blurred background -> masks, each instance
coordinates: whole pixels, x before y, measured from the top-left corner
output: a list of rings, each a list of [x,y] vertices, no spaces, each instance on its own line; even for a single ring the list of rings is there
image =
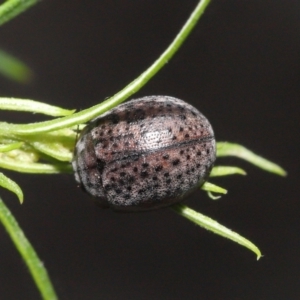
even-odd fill
[[[219,159],[216,164],[239,165],[247,171],[247,177],[235,176],[211,180],[229,190],[229,194],[214,202],[200,190],[186,201],[187,205],[211,217],[248,238],[260,247],[264,256],[258,263],[254,254],[239,245],[201,229],[168,209],[145,213],[120,214],[97,208],[89,196],[77,188],[72,175],[30,175],[7,172],[24,189],[25,201],[21,207],[13,194],[0,190],[1,196],[13,212],[47,268],[60,299],[267,299],[300,299],[300,197],[298,189],[299,147],[300,53],[300,2],[296,0],[267,0],[263,1],[213,0],[192,34],[174,58],[135,97],[159,94],[178,97],[192,104],[208,117],[214,128],[217,140],[238,142],[287,169],[288,177],[282,178],[262,171],[247,163],[234,158]],[[68,108],[83,109],[100,102],[117,92],[140,74],[165,50],[197,4],[196,0],[124,1],[71,1],[45,0],[0,28],[0,47],[28,64],[36,74],[29,85],[21,85],[0,77],[0,95],[33,99]],[[0,227],[0,299],[40,299],[27,269],[4,229]],[[16,122],[30,122],[34,117],[30,114],[11,114],[6,112],[1,114],[1,119]]]

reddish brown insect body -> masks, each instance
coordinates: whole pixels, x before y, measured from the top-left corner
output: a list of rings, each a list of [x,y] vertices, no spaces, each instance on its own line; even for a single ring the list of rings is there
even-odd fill
[[[138,211],[148,210],[166,206],[179,202],[198,187],[204,183],[210,172],[216,157],[214,133],[209,122],[197,109],[183,101],[169,96],[149,96],[124,103],[100,116],[85,127],[76,145],[73,163],[76,181],[104,207],[111,207],[117,210]]]

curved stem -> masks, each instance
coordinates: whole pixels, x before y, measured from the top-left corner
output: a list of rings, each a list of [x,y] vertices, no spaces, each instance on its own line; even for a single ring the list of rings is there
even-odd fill
[[[100,115],[106,111],[114,107],[122,102],[142,88],[173,56],[183,43],[194,27],[210,1],[211,0],[201,0],[183,27],[174,40],[156,61],[144,72],[122,90],[109,99],[95,106],[69,116],[54,120],[44,122],[27,124],[25,125],[16,125],[4,123],[0,124],[0,134],[6,132],[14,133],[19,135],[26,134],[33,134],[43,132],[47,132],[73,126],[74,125],[84,123]]]
[[[7,22],[26,10],[31,6],[37,3],[39,1],[37,0],[9,0],[4,3],[0,5],[0,25],[1,25]]]
[[[10,211],[3,202],[0,197],[0,220],[6,229],[11,238],[20,254],[27,265],[32,276],[44,300],[54,300],[58,299],[56,295],[46,270],[42,262],[37,255],[35,251],[19,226],[16,220]]]
[[[259,260],[261,256],[261,253],[258,247],[248,240],[237,233],[231,230],[220,224],[214,220],[198,212],[197,212],[182,204],[174,204],[171,208],[180,215],[200,226],[219,235],[229,239],[247,248],[255,253],[257,257],[257,260]]]

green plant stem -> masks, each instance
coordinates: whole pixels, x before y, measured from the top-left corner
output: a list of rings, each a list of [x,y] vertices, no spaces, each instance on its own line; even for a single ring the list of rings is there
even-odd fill
[[[51,116],[58,117],[63,116],[70,115],[76,111],[74,110],[69,110],[58,107],[41,102],[27,99],[20,99],[14,98],[0,97],[0,110],[4,110],[19,111],[28,112],[39,113]],[[1,71],[1,67],[0,65],[0,69]]]
[[[1,25],[7,22],[26,10],[38,2],[38,0],[9,0],[0,5],[0,25]]]
[[[20,83],[26,84],[30,82],[31,81],[33,77],[33,73],[29,67],[21,61],[9,54],[2,50],[0,50],[0,71],[1,75],[2,75],[9,79],[14,80]]]
[[[20,135],[29,134],[33,134],[61,129],[84,123],[102,114],[106,111],[116,106],[138,91],[169,61],[178,50],[197,23],[197,22],[211,0],[201,0],[183,27],[174,40],[156,61],[144,72],[122,90],[109,99],[103,102],[102,103],[69,116],[54,120],[37,123],[33,123],[24,125],[18,125],[2,123],[0,127],[0,134],[7,132]]]
[[[198,212],[197,212],[182,204],[174,204],[171,208],[177,213],[193,222],[198,225],[202,227],[219,235],[229,239],[245,247],[254,252],[257,256],[257,261],[261,257],[261,253],[259,249],[251,242],[245,238],[241,236],[235,232],[225,227],[214,220]]]
[[[23,258],[28,267],[31,274],[44,300],[53,300],[58,299],[55,292],[43,263],[39,258],[28,240],[19,226],[16,220],[13,216],[9,209],[5,205],[0,197],[0,220],[6,229],[17,249]]]
[[[264,170],[282,176],[286,176],[287,174],[285,170],[278,165],[260,156],[249,150],[243,146],[238,144],[226,142],[218,142],[217,145],[217,157],[230,156],[234,156],[243,159]]]

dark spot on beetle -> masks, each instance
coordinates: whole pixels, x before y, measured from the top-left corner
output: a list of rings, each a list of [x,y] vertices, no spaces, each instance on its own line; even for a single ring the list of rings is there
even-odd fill
[[[124,197],[125,201],[126,200],[130,199],[131,196],[129,194],[125,194]]]
[[[179,129],[180,133],[181,132],[184,130],[181,126]]]
[[[175,159],[172,163],[174,167],[175,166],[177,165],[181,162],[180,161],[179,159]]]
[[[101,171],[104,169],[105,163],[103,160],[97,159],[97,168],[100,172]]]
[[[166,182],[168,184],[172,183],[171,182],[171,179],[167,179]]]
[[[111,186],[108,184],[104,186],[105,190],[108,191],[111,189]]]
[[[118,124],[120,120],[120,117],[116,114],[111,114],[110,117],[111,122],[114,124]]]
[[[148,163],[144,163],[143,162],[142,167],[146,168],[150,165]]]
[[[160,187],[159,184],[155,184],[154,187],[156,189]]]
[[[118,146],[115,142],[112,146],[115,148],[119,147]]]
[[[188,155],[186,157],[188,161],[190,159],[190,155]]]
[[[101,125],[101,129],[105,129],[107,127],[105,125]]]
[[[163,159],[167,160],[168,158],[169,160],[169,155],[168,154],[164,154],[163,157]]]
[[[178,174],[180,175],[177,175],[177,179],[181,179],[182,178],[182,174]]]
[[[198,151],[197,154],[197,156],[201,156],[201,151]]]
[[[114,137],[112,135],[110,138],[110,141],[113,141],[114,139]]]
[[[138,194],[142,194],[146,192],[145,191],[144,189],[140,189],[138,192]]]
[[[101,130],[100,135],[101,136],[105,135],[104,134]]]
[[[196,163],[196,168],[200,168],[201,165],[198,163],[197,165]]]
[[[125,168],[126,166],[125,162],[124,164],[123,162],[121,165],[121,168]]]
[[[208,155],[210,153],[210,149],[207,149],[206,152]]]
[[[186,173],[188,175],[190,175],[190,170],[187,170]]]
[[[119,182],[120,185],[124,185],[125,184],[124,180],[120,179]]]
[[[143,128],[145,125],[146,124],[140,124],[140,128]]]
[[[137,166],[136,168],[135,166],[133,169],[134,172],[137,172],[138,170]]]
[[[192,167],[191,172],[194,172],[195,170],[195,168],[193,168]]]
[[[179,105],[177,106],[181,111],[185,111],[185,108],[183,106]]]
[[[129,191],[133,190],[132,189],[131,185],[130,187],[129,185],[126,189]]]
[[[140,121],[145,119],[145,115],[146,115],[144,110],[140,108],[133,111],[133,113],[128,117],[127,118],[127,123],[129,124],[135,122]]]
[[[126,176],[126,173],[125,172],[121,172],[120,175],[122,177]]]
[[[188,127],[188,128],[191,132],[192,128],[192,127]]]
[[[131,128],[128,126],[124,129],[127,131]]]
[[[193,110],[192,112],[193,116],[196,116],[197,115]]]
[[[189,138],[190,137],[189,134],[185,134],[185,138]]]
[[[133,183],[135,180],[136,179],[132,176],[129,176],[128,181],[129,183]]]
[[[156,167],[155,170],[157,172],[161,171],[163,168],[163,167],[164,166],[160,165]]]
[[[112,133],[112,129],[109,129],[107,133],[110,134]]]
[[[171,133],[172,132],[172,128],[168,128],[168,132]]]
[[[152,179],[153,180],[155,181],[159,179],[158,178],[157,176],[153,176]]]
[[[179,118],[183,120],[186,120],[186,116],[184,115],[179,115]]]
[[[121,189],[117,189],[114,191],[118,194],[121,194],[122,192],[122,190]]]
[[[115,172],[119,169],[118,168],[115,168],[111,169],[111,172]]]
[[[165,177],[169,177],[169,173],[165,173],[164,176]]]
[[[184,154],[184,150],[181,150],[180,153],[180,155],[183,155]]]
[[[176,140],[178,138],[174,135],[172,138],[172,140]]]
[[[129,146],[129,142],[127,141],[123,144],[127,147]]]
[[[115,178],[113,177],[112,176],[110,180],[114,182],[115,182]]]
[[[149,176],[148,172],[146,171],[142,171],[140,174],[142,178],[145,178]]]

